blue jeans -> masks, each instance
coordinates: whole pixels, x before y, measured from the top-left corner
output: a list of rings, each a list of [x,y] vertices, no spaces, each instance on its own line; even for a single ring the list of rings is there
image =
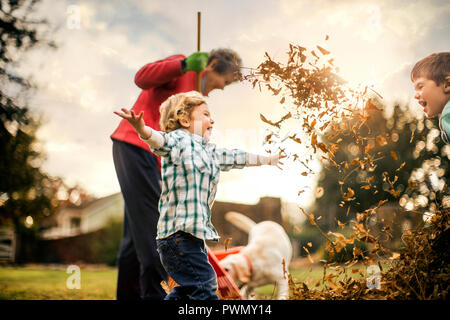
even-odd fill
[[[162,264],[167,272],[178,285],[172,291],[165,299],[168,300],[188,299],[197,300],[219,300],[216,291],[218,287],[216,274],[208,259],[207,249],[203,240],[199,239],[188,233],[179,231],[166,238],[157,240],[157,246],[160,256]]]

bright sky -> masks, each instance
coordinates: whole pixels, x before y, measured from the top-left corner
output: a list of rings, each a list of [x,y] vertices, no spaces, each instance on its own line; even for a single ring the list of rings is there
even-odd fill
[[[43,168],[51,174],[64,177],[69,184],[78,183],[96,196],[103,196],[120,191],[112,159],[112,144],[109,137],[119,123],[119,118],[112,113],[122,107],[132,107],[140,92],[133,82],[135,73],[145,64],[178,53],[189,55],[196,50],[196,36],[197,10],[202,12],[201,48],[204,52],[219,47],[228,47],[238,51],[246,67],[256,67],[264,58],[264,51],[282,60],[291,43],[311,48],[318,44],[331,51],[343,77],[352,83],[373,84],[386,101],[400,100],[409,101],[414,94],[408,73],[416,61],[434,52],[448,51],[450,47],[450,3],[446,1],[378,0],[339,1],[323,0],[287,1],[242,0],[220,1],[75,1],[44,0],[39,10],[57,30],[52,37],[59,45],[58,51],[42,50],[30,54],[27,62],[21,65],[22,72],[31,74],[40,88],[31,103],[32,108],[43,115],[46,121],[39,133],[47,159]],[[208,100],[211,112],[216,122],[212,142],[224,147],[239,148],[255,153],[263,153],[264,130],[267,126],[258,118],[261,112],[269,119],[279,119],[285,112],[278,102],[280,98],[252,89],[248,83],[237,83],[221,91],[213,91]],[[273,167],[258,167],[222,173],[216,200],[253,203],[263,196],[276,196],[305,206],[314,200],[315,178],[302,178],[300,168],[287,168],[283,171]],[[413,101],[412,108],[420,112],[419,106]],[[297,192],[303,189],[307,190],[298,197]],[[325,35],[331,38],[325,42]]]

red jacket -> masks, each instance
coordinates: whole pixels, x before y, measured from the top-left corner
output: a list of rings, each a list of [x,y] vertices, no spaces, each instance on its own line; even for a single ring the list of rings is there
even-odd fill
[[[196,90],[196,72],[190,72],[183,74],[181,67],[181,61],[186,57],[182,55],[175,55],[162,60],[147,64],[138,71],[135,77],[135,83],[142,91],[139,96],[132,109],[137,114],[144,110],[144,120],[146,125],[156,130],[160,130],[159,124],[160,114],[159,107],[169,96],[178,93]],[[151,152],[147,143],[141,140],[135,130],[127,120],[122,119],[118,127],[111,136],[112,139],[126,142],[137,146]],[[160,170],[160,158],[156,156],[158,160],[158,167]]]

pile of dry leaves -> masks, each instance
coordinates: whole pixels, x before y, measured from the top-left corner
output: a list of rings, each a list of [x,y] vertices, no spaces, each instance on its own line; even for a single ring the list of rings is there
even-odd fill
[[[422,299],[447,299],[450,282],[450,262],[449,255],[450,235],[449,230],[450,224],[449,219],[450,209],[443,209],[437,211],[430,222],[425,226],[412,231],[405,232],[402,238],[405,246],[401,254],[394,253],[389,260],[388,264],[384,266],[378,261],[380,286],[374,289],[368,282],[375,281],[375,277],[371,277],[360,268],[352,268],[357,261],[350,262],[343,266],[336,266],[332,265],[324,266],[324,276],[312,289],[304,282],[297,282],[290,278],[291,299]],[[374,261],[366,258],[365,265],[373,265]],[[351,275],[356,274],[360,275],[358,279]],[[320,285],[322,289],[317,289]]]

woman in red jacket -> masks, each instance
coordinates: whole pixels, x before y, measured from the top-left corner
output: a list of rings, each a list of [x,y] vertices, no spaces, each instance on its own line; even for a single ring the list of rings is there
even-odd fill
[[[161,264],[158,252],[156,250],[156,236],[157,224],[159,216],[158,205],[161,189],[160,158],[153,154],[146,143],[142,141],[128,121],[122,120],[117,128],[111,136],[113,143],[113,159],[118,179],[125,202],[123,235],[118,260],[118,272],[117,299],[164,299],[165,293],[160,284],[162,280],[167,281],[167,275]],[[175,55],[162,60],[147,64],[138,71],[135,77],[135,83],[142,91],[132,109],[137,114],[144,110],[145,124],[159,131],[160,105],[170,96],[177,93],[196,90],[196,72],[201,72],[201,93],[206,96],[214,89],[223,89],[228,85],[237,80],[241,64],[241,60],[237,53],[229,49],[216,49],[208,53],[198,52],[188,57],[181,55]]]

